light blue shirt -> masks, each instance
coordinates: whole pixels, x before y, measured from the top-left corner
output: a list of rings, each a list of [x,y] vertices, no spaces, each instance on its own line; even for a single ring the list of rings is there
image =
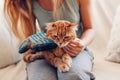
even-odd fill
[[[77,2],[77,0],[69,0],[70,4],[74,9],[76,11],[76,15],[73,17],[75,18],[74,21],[72,17],[74,16],[70,13],[69,8],[68,10],[66,4],[65,0],[64,1],[60,8],[59,8],[61,13],[59,14],[62,14],[60,20],[67,20],[71,22],[73,22],[79,24],[77,33],[78,37],[80,37],[82,33],[83,29],[83,28],[80,21],[80,14],[79,11],[80,13],[79,8]],[[46,31],[45,27],[45,23],[52,22],[54,22],[55,21],[53,17],[53,12],[52,11],[48,11],[42,8],[36,0],[33,0],[33,13],[36,18],[37,18],[39,26],[42,32],[45,32]]]

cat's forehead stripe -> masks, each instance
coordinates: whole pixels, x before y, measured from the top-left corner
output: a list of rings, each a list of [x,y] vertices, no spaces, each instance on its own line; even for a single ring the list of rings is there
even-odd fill
[[[58,26],[58,30],[59,36],[61,36],[65,35],[66,31],[66,27],[67,28],[65,24],[66,23],[63,23]]]

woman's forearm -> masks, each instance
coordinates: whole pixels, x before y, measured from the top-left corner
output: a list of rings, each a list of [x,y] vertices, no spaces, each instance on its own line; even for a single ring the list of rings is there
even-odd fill
[[[95,32],[94,29],[88,29],[84,31],[80,39],[81,39],[84,45],[87,46],[92,42],[95,36]]]

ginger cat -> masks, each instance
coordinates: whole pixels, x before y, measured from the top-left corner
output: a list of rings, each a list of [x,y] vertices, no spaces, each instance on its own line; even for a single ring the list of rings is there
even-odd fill
[[[46,23],[47,28],[46,26],[47,31],[46,33],[46,37],[54,41],[58,46],[56,49],[48,51],[39,52],[35,54],[32,54],[31,51],[28,51],[28,53],[25,53],[24,58],[24,59],[27,63],[27,59],[29,56],[29,61],[32,61],[38,58],[44,58],[53,66],[57,68],[59,68],[57,69],[61,72],[65,72],[69,71],[69,70],[71,66],[72,61],[72,57],[67,53],[63,51],[63,47],[67,45],[70,41],[75,40],[76,36],[77,37],[76,33],[77,27],[78,25],[74,23],[72,23],[68,21],[63,20],[59,20],[59,21],[48,23]]]

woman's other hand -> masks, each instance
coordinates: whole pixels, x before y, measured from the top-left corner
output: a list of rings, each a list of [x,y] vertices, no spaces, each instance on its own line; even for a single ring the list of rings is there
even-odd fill
[[[78,54],[84,50],[85,46],[82,40],[81,40],[77,38],[75,40],[70,42],[68,45],[63,48],[63,50],[71,56],[74,57],[78,55]]]

